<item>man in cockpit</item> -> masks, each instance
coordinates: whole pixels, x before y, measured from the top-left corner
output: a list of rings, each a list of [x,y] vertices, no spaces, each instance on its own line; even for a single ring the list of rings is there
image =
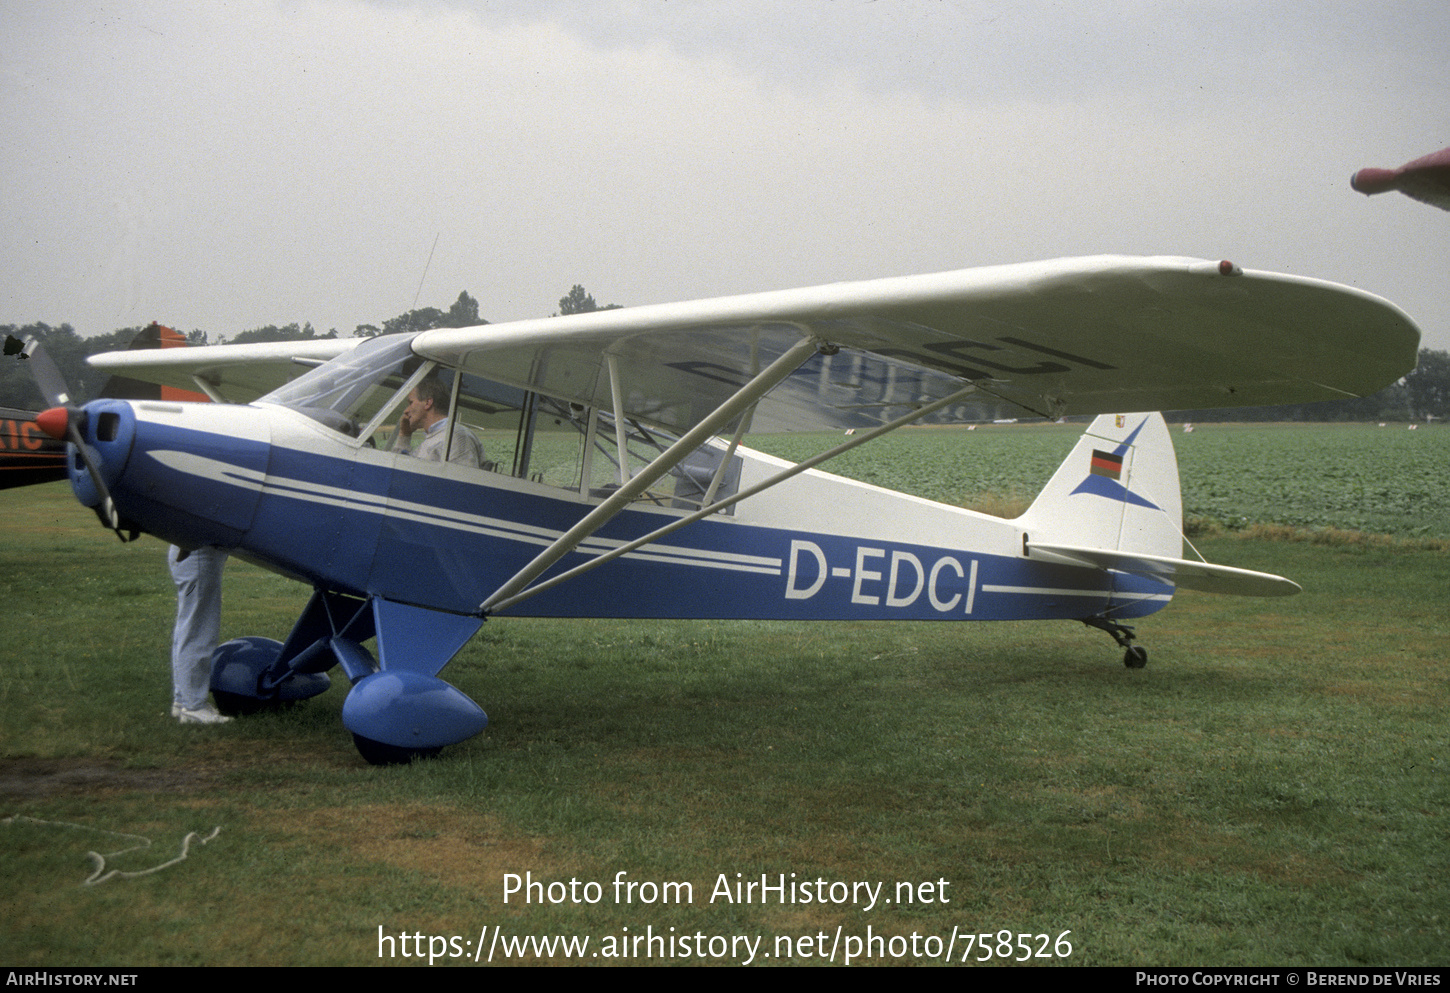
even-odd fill
[[[442,381],[431,376],[420,381],[409,394],[408,403],[399,421],[392,447],[393,451],[426,460],[442,461],[448,436],[449,388]],[[454,426],[449,462],[480,468],[486,459],[482,445],[468,428],[460,423]],[[414,448],[410,448],[411,435],[418,430],[424,431],[424,439]]]

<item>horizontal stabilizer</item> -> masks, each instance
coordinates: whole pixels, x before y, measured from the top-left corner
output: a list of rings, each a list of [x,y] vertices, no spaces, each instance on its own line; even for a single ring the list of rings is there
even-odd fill
[[[1240,596],[1289,596],[1301,592],[1300,585],[1280,576],[1205,562],[1097,548],[1032,543],[1028,547],[1028,557],[1059,564],[1092,567],[1129,573],[1173,584],[1182,588]]]

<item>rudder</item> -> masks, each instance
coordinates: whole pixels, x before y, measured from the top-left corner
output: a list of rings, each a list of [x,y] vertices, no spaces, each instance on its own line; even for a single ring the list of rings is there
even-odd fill
[[[1166,424],[1160,413],[1104,414],[1094,420],[1036,500],[1017,522],[1034,542],[1081,546],[1176,558],[1183,554],[1181,495],[1176,457]]]

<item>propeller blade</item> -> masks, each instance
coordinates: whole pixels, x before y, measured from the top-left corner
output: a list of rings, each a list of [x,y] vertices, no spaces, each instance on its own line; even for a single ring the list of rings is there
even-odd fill
[[[27,365],[38,388],[50,407],[67,406],[72,402],[65,379],[54,362],[37,339],[31,338],[26,341],[20,357],[27,361]]]
[[[71,408],[74,412],[67,420],[67,440],[74,446],[86,468],[100,498],[100,502],[95,510],[103,525],[113,530],[121,541],[127,541],[120,527],[120,519],[108,489],[101,475],[100,470],[86,444],[78,426],[85,423],[84,412]]]

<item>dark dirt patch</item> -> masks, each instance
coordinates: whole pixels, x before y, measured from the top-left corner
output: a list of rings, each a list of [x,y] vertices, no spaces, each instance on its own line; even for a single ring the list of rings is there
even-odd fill
[[[38,799],[58,795],[77,795],[139,791],[175,791],[201,788],[208,781],[206,774],[193,769],[128,769],[114,762],[84,757],[69,758],[0,758],[0,798],[11,800]]]

